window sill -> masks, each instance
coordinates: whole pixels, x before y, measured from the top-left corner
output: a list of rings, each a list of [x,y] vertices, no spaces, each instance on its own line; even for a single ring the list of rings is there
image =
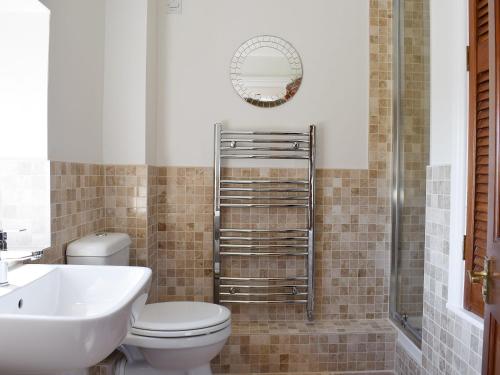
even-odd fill
[[[452,304],[448,303],[447,302],[446,308],[470,324],[479,329],[483,330],[484,328],[484,320],[476,315],[466,310],[462,307],[456,306]]]

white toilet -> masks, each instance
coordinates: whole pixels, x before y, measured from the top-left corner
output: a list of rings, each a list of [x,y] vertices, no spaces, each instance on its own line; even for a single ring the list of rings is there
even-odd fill
[[[132,326],[120,349],[126,356],[116,370],[116,374],[125,375],[211,375],[210,361],[221,351],[231,332],[231,314],[227,308],[214,304],[198,302],[166,302],[146,305],[133,319]],[[131,241],[127,234],[117,233],[99,233],[82,238],[69,244],[67,250],[67,264],[96,265],[111,265],[124,266],[129,265],[129,252]]]

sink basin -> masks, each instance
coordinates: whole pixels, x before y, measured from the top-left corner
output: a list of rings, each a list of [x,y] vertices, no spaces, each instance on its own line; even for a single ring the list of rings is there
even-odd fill
[[[145,303],[151,280],[151,270],[147,268],[131,267],[97,266],[37,265],[33,264],[19,267],[9,273],[9,286],[0,288],[0,374],[36,373],[53,373],[86,368],[92,366],[104,359],[118,347],[125,337],[134,319],[138,315]]]

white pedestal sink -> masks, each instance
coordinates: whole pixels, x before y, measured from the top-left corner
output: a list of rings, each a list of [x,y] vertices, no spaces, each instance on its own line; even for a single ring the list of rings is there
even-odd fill
[[[70,370],[83,369],[94,365],[105,358],[119,346],[125,337],[134,319],[144,306],[151,281],[151,270],[147,268],[127,267],[47,265],[25,265],[9,272],[9,286],[0,287],[0,374],[55,374]]]

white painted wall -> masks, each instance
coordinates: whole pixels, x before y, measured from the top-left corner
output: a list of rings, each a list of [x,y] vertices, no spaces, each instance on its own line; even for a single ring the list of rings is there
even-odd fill
[[[102,158],[102,113],[104,66],[104,42],[105,2],[101,0],[41,0],[51,11],[50,61],[49,66],[49,159],[54,160],[85,162],[100,162]]]
[[[146,72],[147,60],[147,21],[148,17],[147,10],[148,0],[106,0],[105,56],[104,95],[103,120],[103,161],[107,163],[132,164],[144,164],[146,149],[146,98],[147,76]]]
[[[146,151],[146,164],[156,165],[157,159],[157,73],[157,45],[158,41],[157,34],[157,21],[158,5],[157,0],[148,0],[147,31],[147,41],[146,84]]]
[[[47,159],[47,94],[48,76],[49,26],[50,12],[36,0],[1,0],[0,5],[0,136],[1,141],[0,150],[0,158],[7,159]]]
[[[82,162],[102,162],[124,164],[134,164],[155,163],[156,151],[156,0],[41,0],[52,10],[49,89],[49,159]]]
[[[430,2],[431,12],[431,152],[430,159],[431,165],[446,164],[452,164],[453,158],[453,145],[456,140],[455,134],[466,119],[467,101],[467,78],[465,56],[465,50],[467,43],[467,29],[466,6],[463,0],[440,0]]]
[[[163,12],[159,13],[158,163],[164,165],[211,166],[213,156],[213,124],[222,121],[232,128],[271,129],[302,129],[313,122],[319,125],[318,166],[328,168],[367,168],[368,161],[369,43],[369,0],[318,0],[311,2],[296,0],[223,0],[211,1],[183,0],[183,15],[167,15]],[[301,55],[304,66],[304,80],[298,94],[290,103],[274,109],[263,109],[250,106],[236,95],[229,78],[229,66],[234,52],[247,39],[262,34],[277,35],[292,43]]]
[[[468,74],[466,70],[466,57],[465,50],[468,43],[468,4],[467,0],[440,0],[431,2],[431,125],[431,165],[447,164],[451,165],[451,206],[449,271],[448,308],[461,318],[481,329],[483,325],[483,320],[463,309],[464,263],[462,259],[463,243],[463,237],[465,233],[466,203],[467,143],[468,109]]]

